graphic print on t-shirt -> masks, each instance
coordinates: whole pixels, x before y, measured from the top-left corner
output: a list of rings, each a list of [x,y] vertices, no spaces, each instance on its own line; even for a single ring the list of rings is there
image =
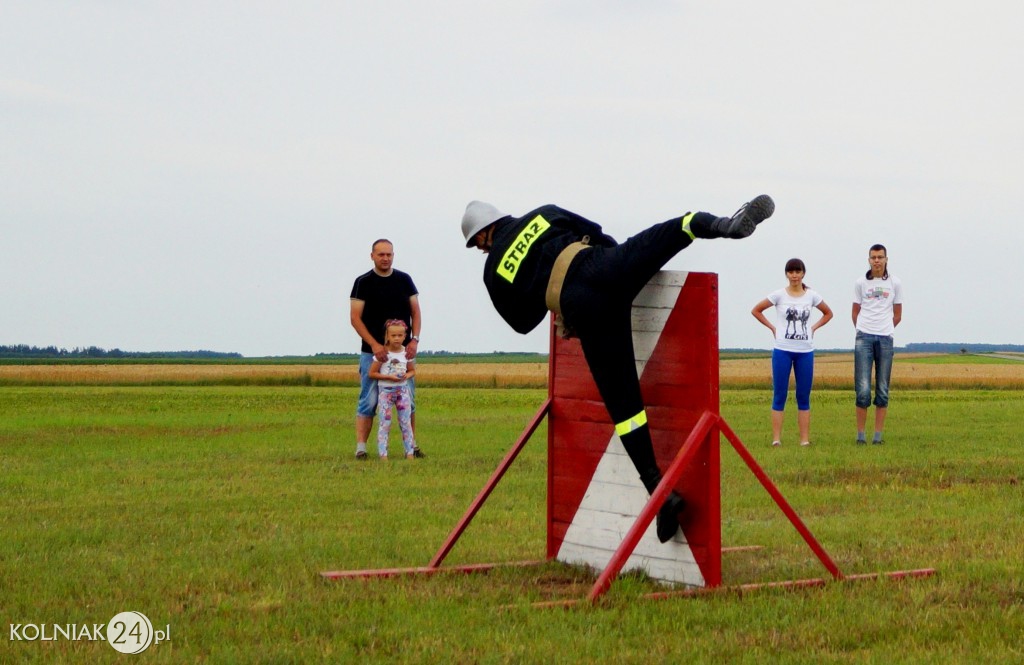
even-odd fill
[[[864,294],[864,300],[878,300],[885,301],[891,296],[891,290],[882,286],[876,286],[865,289]]]
[[[383,375],[401,377],[406,373],[407,367],[407,363],[400,358],[393,355],[381,366],[380,371]]]
[[[811,305],[800,307],[790,305],[786,311],[786,324],[785,339],[805,341],[809,339],[808,323],[810,318]]]

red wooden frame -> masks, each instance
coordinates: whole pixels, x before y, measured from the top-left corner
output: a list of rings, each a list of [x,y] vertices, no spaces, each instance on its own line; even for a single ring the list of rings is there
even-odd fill
[[[696,505],[706,520],[687,518],[683,526],[688,541],[692,542],[707,586],[649,594],[644,597],[654,599],[692,596],[721,591],[741,593],[762,588],[802,588],[826,585],[827,579],[811,579],[721,587],[720,478],[719,437],[724,436],[835,581],[857,581],[882,577],[917,578],[935,574],[933,568],[845,576],[718,412],[717,275],[691,273],[682,292],[678,308],[690,313],[707,310],[713,323],[690,316],[685,322],[671,315],[665,324],[666,334],[688,324],[691,337],[694,329],[708,331],[697,353],[669,347],[658,358],[667,364],[684,363],[692,377],[693,364],[715,368],[691,387],[690,398],[697,394],[700,410],[687,416],[691,419],[683,445],[672,451],[672,437],[651,429],[662,468],[667,468],[661,483],[650,497],[585,599],[536,603],[541,607],[568,607],[584,602],[595,603],[606,593],[653,520],[672,488],[683,488],[689,512]],[[498,566],[528,566],[544,562],[532,561],[465,565],[445,567],[441,565],[543,420],[548,417],[548,533],[547,560],[555,559],[559,538],[565,534],[564,525],[558,525],[559,507],[555,489],[566,480],[556,475],[559,419],[569,407],[576,418],[568,420],[580,428],[597,428],[598,441],[610,424],[598,412],[581,405],[593,401],[592,380],[582,380],[578,361],[567,377],[557,368],[574,365],[573,357],[582,357],[567,342],[557,339],[552,329],[549,394],[426,567],[321,572],[326,579],[385,577],[447,573],[484,573]],[[660,419],[666,406],[655,398],[648,410],[651,420]],[[695,295],[704,300],[697,306],[684,300]],[[653,383],[661,383],[665,372],[653,372]],[[577,401],[568,407],[559,401],[568,395]],[[669,449],[671,462],[665,467],[665,451]],[[694,482],[702,493],[694,497]],[[668,419],[670,432],[675,421]]]

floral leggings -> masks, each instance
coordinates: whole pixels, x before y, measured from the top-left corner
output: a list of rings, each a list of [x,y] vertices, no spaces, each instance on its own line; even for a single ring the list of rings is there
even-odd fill
[[[406,455],[413,454],[415,443],[411,421],[412,411],[411,395],[407,385],[385,387],[381,385],[379,393],[378,410],[378,417],[379,423],[377,440],[378,444],[378,452],[381,457],[386,456],[388,452],[388,442],[392,421],[392,406],[397,410],[399,426],[402,434],[403,443]]]

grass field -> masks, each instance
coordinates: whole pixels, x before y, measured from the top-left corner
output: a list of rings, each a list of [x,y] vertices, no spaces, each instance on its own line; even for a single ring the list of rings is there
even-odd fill
[[[357,463],[352,457],[352,388],[290,386],[0,387],[0,615],[7,624],[102,624],[121,611],[141,611],[172,637],[141,655],[148,662],[373,662],[548,663],[571,662],[1018,663],[1024,661],[1024,494],[1021,458],[1021,390],[916,390],[895,383],[886,446],[852,446],[852,405],[848,391],[817,390],[814,398],[813,447],[767,447],[769,394],[765,389],[723,390],[721,411],[846,574],[933,567],[938,575],[921,580],[860,582],[802,591],[769,591],[656,601],[637,598],[657,588],[637,574],[618,580],[601,606],[568,610],[536,609],[532,601],[582,597],[593,579],[586,572],[551,563],[533,568],[503,568],[486,575],[357,581],[323,581],[318,571],[425,565],[541,402],[544,390],[420,389],[418,432],[427,460]],[[726,545],[760,545],[763,549],[724,555],[725,584],[823,577],[823,569],[726,443],[723,449],[723,534]],[[540,559],[544,554],[545,455],[542,431],[526,449],[445,563],[449,564]],[[17,641],[0,625],[0,662],[121,662],[124,657],[102,641]]]

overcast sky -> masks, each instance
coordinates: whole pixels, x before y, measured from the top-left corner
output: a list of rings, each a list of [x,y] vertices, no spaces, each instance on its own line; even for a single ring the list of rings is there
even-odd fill
[[[3,1],[0,13],[0,343],[154,351],[207,349],[256,356],[358,351],[358,339],[347,320],[352,279],[370,268],[370,243],[383,235],[395,241],[396,267],[412,274],[421,294],[423,351],[547,351],[546,328],[524,337],[511,331],[491,308],[481,280],[483,255],[465,249],[458,224],[467,201],[481,198],[514,215],[553,202],[599,222],[617,239],[692,209],[727,215],[755,194],[770,193],[777,213],[748,240],[699,241],[667,267],[719,273],[721,346],[771,348],[771,334],[749,315],[752,305],[785,283],[783,265],[791,256],[805,259],[808,282],[837,313],[817,337],[818,348],[852,347],[852,282],[866,270],[869,245],[887,244],[891,271],[904,281],[904,319],[895,341],[1024,343],[1022,232],[1024,4],[1012,1],[903,0],[678,2],[652,0],[283,2]]]

